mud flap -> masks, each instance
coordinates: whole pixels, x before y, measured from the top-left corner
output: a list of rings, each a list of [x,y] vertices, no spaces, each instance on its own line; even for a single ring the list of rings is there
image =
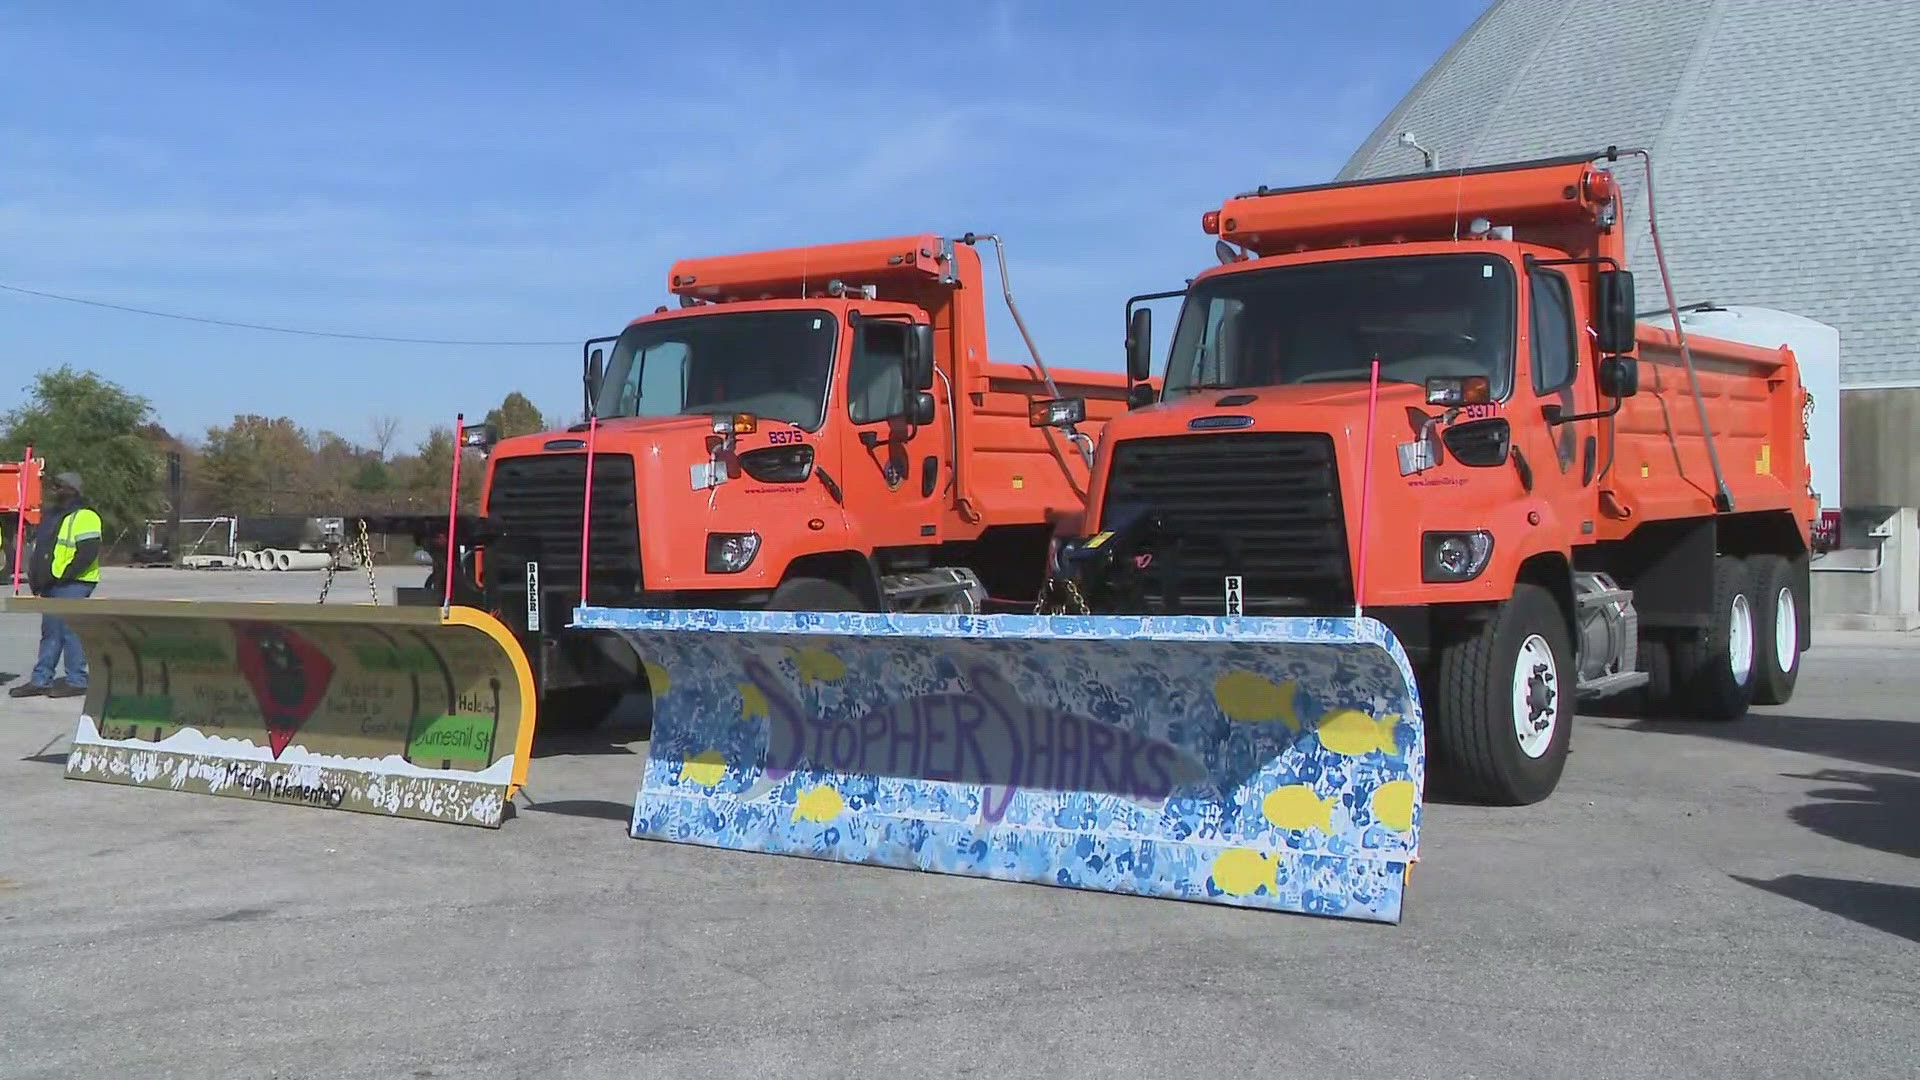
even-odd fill
[[[507,802],[524,782],[533,731],[535,700],[530,668],[507,628],[481,610],[454,606],[443,622],[439,608],[169,601],[16,599],[5,604],[9,612],[51,614],[67,620],[82,641],[90,670],[89,687],[65,770],[73,778],[498,828]]]
[[[646,662],[655,694],[653,739],[630,826],[633,837],[1385,922],[1398,922],[1422,812],[1425,746],[1418,694],[1405,653],[1386,627],[1371,619],[893,615],[580,608],[575,625],[622,633]]]

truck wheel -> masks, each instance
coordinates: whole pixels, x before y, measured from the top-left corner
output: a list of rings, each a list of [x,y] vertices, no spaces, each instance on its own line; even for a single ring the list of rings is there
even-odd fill
[[[1714,559],[1712,601],[1706,633],[1673,642],[1672,646],[1674,683],[1680,704],[1693,718],[1717,721],[1731,721],[1745,715],[1751,705],[1757,665],[1757,615],[1761,606],[1755,602],[1751,568],[1739,557],[1720,555]]]
[[[1506,805],[1528,805],[1544,799],[1554,790],[1564,769],[1573,718],[1575,672],[1564,612],[1548,590],[1523,582],[1494,618],[1473,628],[1471,633],[1440,648],[1434,707],[1427,717],[1435,735],[1434,754],[1441,768],[1467,795]]]
[[[818,578],[796,577],[783,582],[776,590],[768,604],[768,609],[776,611],[861,611],[867,608],[855,593],[837,582]]]
[[[626,687],[617,685],[588,685],[550,692],[539,700],[535,724],[536,735],[544,734],[563,737],[584,735],[599,727],[619,706],[626,694]]]
[[[1661,639],[1640,636],[1637,646],[1636,669],[1648,674],[1648,681],[1637,693],[1637,702],[1641,718],[1651,719],[1671,716],[1675,706],[1672,665],[1672,654],[1667,642]]]
[[[1783,705],[1792,698],[1799,671],[1799,657],[1803,644],[1799,628],[1799,618],[1804,598],[1797,593],[1791,560],[1775,555],[1757,557],[1752,564],[1758,607],[1756,622],[1756,665],[1752,699],[1755,705]]]

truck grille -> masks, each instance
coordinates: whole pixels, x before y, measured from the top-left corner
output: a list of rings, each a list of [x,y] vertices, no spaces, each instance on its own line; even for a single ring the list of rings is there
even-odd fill
[[[1158,516],[1166,535],[1150,544],[1156,558],[1173,557],[1179,608],[1198,614],[1224,612],[1224,576],[1235,573],[1243,577],[1244,611],[1330,610],[1352,604],[1352,585],[1335,453],[1330,435],[1310,433],[1234,433],[1126,440],[1115,445],[1105,497],[1108,512],[1127,504],[1143,504]],[[1166,601],[1162,572],[1150,568],[1145,574],[1145,589]]]
[[[506,528],[506,540],[490,547],[497,560],[487,577],[492,588],[524,589],[524,577],[512,569],[534,559],[540,563],[542,590],[563,590],[572,597],[578,589],[586,461],[585,454],[545,454],[497,461],[488,495],[487,517]],[[595,454],[593,480],[590,600],[597,604],[632,600],[640,594],[642,582],[633,458],[625,454]]]

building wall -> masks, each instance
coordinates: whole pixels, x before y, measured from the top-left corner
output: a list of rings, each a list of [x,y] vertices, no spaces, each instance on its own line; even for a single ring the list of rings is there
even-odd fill
[[[1843,390],[1841,395],[1842,483],[1848,505],[1920,506],[1920,387],[1911,388]]]

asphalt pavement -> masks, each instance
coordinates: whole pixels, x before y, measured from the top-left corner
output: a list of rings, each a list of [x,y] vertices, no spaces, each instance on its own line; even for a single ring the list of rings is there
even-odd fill
[[[497,831],[64,780],[62,767],[78,701],[0,702],[0,1077],[601,1077],[1086,1076],[1562,1078],[1916,1076],[1920,1063],[1920,635],[1826,634],[1808,656],[1796,700],[1730,725],[1581,718],[1563,786],[1546,804],[1519,809],[1430,804],[1404,923],[1363,924],[634,841],[622,831],[646,749],[629,724],[540,753],[515,817]],[[321,575],[114,569],[101,595],[312,600]],[[0,679],[30,668],[36,627],[30,618],[0,615]],[[380,573],[384,586],[419,582],[411,567]]]

